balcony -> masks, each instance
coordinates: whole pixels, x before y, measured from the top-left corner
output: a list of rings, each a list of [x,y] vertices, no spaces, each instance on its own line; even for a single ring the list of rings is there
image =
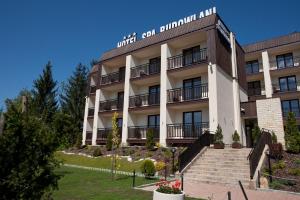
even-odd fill
[[[147,126],[132,126],[128,127],[128,142],[131,143],[145,143],[146,139],[147,132],[153,129],[154,139],[158,141],[159,140],[160,132],[160,127],[158,126],[151,127]]]
[[[122,110],[123,108],[123,101],[116,99],[111,99],[113,100],[101,101],[100,100],[99,111],[100,112],[113,111],[118,110]]]
[[[148,94],[143,94],[134,96],[130,96],[129,99],[129,108],[134,108],[141,107],[159,105],[160,103],[160,93],[146,93]]]
[[[131,68],[131,77],[132,79],[137,78],[139,78],[151,75],[158,74],[160,73],[160,69],[161,67],[160,63],[154,63],[152,64],[149,63],[141,65]]]
[[[88,117],[93,117],[94,115],[95,109],[93,108],[89,108],[88,111]]]
[[[97,89],[96,85],[92,85],[91,87],[90,85],[90,94],[95,94]]]
[[[190,87],[179,88],[173,89],[168,90],[167,93],[168,97],[167,102],[169,103],[173,103],[189,101],[199,100],[208,98],[208,84],[206,83],[207,84],[202,84],[198,86]]]
[[[125,72],[113,72],[115,73],[111,73],[106,75],[101,76],[101,85],[106,85],[114,83],[118,83],[124,81],[125,79]]]
[[[273,94],[276,96],[276,95],[280,95],[280,96],[284,94],[287,95],[292,95],[293,97],[293,93],[298,92],[300,91],[300,82],[298,81],[296,82],[291,83],[287,84],[283,84],[281,85],[278,83],[273,83],[272,86],[273,90]]]
[[[288,70],[295,67],[300,67],[300,57],[292,57],[291,59],[283,61],[279,63],[280,62],[276,60],[270,61],[270,70],[282,70],[286,69]]]
[[[184,124],[180,123],[174,124],[167,124],[167,139],[168,143],[190,143],[201,136],[204,132],[209,130],[209,123],[207,122],[200,122],[202,123],[188,124]]]
[[[250,101],[246,102],[241,102],[241,114],[244,119],[246,119],[257,118],[257,114],[256,101]]]
[[[197,52],[192,54],[193,55],[183,55],[183,54],[171,57],[168,58],[168,70],[176,69],[190,66],[198,64],[207,62],[207,49],[205,48],[203,49],[199,49],[201,50]]]
[[[96,142],[97,144],[101,144],[106,143],[107,138],[109,134],[110,133],[112,132],[112,128],[99,128],[97,132],[97,137]],[[122,129],[123,128],[119,127],[118,132],[119,137],[121,138],[122,134]]]

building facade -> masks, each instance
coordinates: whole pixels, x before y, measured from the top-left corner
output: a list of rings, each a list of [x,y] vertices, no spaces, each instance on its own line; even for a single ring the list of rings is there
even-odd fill
[[[283,142],[285,116],[288,111],[292,111],[299,115],[299,98],[297,81],[299,70],[298,55],[300,51],[300,34],[296,33],[286,36],[266,41],[248,45],[242,47],[217,14],[212,14],[171,29],[114,49],[104,53],[97,64],[92,69],[89,76],[90,83],[87,93],[83,127],[83,144],[98,145],[106,143],[107,136],[111,129],[111,119],[114,112],[119,114],[118,121],[122,145],[143,145],[146,140],[146,133],[151,129],[154,133],[154,139],[163,146],[187,145],[196,139],[205,131],[214,132],[219,124],[223,128],[224,144],[232,144],[232,135],[235,130],[240,134],[243,146],[252,146],[251,130],[256,122],[262,128],[274,130],[280,142]]]

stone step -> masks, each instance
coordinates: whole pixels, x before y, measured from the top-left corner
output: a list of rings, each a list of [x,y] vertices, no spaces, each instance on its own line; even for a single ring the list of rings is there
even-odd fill
[[[190,170],[189,172],[184,175],[205,175],[222,176],[227,176],[225,175],[232,176],[236,175],[238,176],[242,176],[249,177],[249,171],[239,172],[241,171],[237,172],[233,172],[228,170],[224,171],[213,171],[197,170]]]
[[[231,164],[235,165],[240,164],[249,165],[249,162],[247,161],[229,161],[225,160],[227,161],[214,160],[210,160],[204,159],[206,160],[199,160],[194,163],[200,165],[203,163],[204,164]]]
[[[241,176],[235,176],[231,177],[223,176],[193,176],[189,175],[191,176],[186,176],[183,178],[188,179],[192,179],[201,181],[205,180],[210,181],[218,181],[227,182],[225,181],[229,182],[241,180],[242,181],[250,181],[250,178],[249,177]]]
[[[216,180],[204,180],[204,179],[202,180],[192,178],[186,179],[184,179],[192,182],[199,183],[199,182],[201,183],[216,184],[232,185],[238,185],[238,180],[232,180],[226,181],[220,180],[214,181]],[[242,183],[245,188],[248,188],[249,186],[249,182],[251,181],[245,180],[241,180]]]
[[[231,168],[235,170],[238,170],[240,168],[249,168],[249,165],[247,164],[239,164],[239,166],[236,165],[232,163],[230,164],[214,163],[216,164],[206,163],[198,163],[200,164],[195,163],[190,167],[196,166],[194,167],[198,166],[196,167],[202,166],[214,168]]]
[[[201,173],[208,172],[206,173],[213,172],[231,172],[233,171],[232,168],[205,168],[201,167],[199,168],[190,168],[187,173],[192,173],[197,172]],[[237,171],[235,172],[240,173],[249,173],[250,171],[249,167],[244,169],[240,169]]]

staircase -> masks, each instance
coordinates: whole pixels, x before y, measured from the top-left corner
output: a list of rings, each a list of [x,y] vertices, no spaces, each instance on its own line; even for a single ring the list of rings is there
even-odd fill
[[[202,155],[195,160],[184,172],[184,179],[187,180],[196,182],[213,183],[226,184],[233,185],[237,185],[239,180],[240,180],[245,187],[249,187],[250,177],[250,173],[249,160],[246,159],[251,149],[249,148],[237,149],[227,148],[223,149],[219,149],[207,148]]]

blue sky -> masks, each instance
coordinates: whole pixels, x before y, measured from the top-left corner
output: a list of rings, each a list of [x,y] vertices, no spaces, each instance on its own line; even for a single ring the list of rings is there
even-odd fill
[[[15,97],[22,88],[32,89],[32,81],[37,78],[49,59],[53,64],[54,77],[59,83],[65,80],[70,76],[76,65],[80,62],[88,65],[93,58],[98,58],[105,51],[116,47],[117,42],[121,40],[123,36],[133,32],[140,34],[153,28],[157,29],[162,25],[208,8],[213,6],[217,6],[217,11],[229,28],[236,34],[238,40],[242,45],[286,34],[300,30],[299,12],[300,0],[281,1],[277,0],[253,0],[249,1],[233,0],[156,0],[146,1],[134,0],[130,1],[112,0],[107,1],[95,0],[25,0],[0,0],[0,108],[4,106],[4,99]]]

